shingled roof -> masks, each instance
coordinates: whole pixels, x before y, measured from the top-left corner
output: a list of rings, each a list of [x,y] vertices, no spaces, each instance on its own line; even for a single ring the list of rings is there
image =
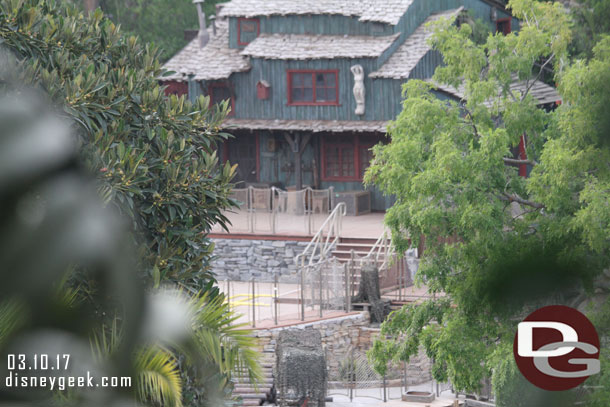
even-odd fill
[[[409,78],[411,72],[430,49],[428,41],[433,32],[432,28],[426,26],[428,23],[437,21],[443,18],[447,18],[454,20],[463,9],[463,7],[459,7],[461,8],[449,10],[429,16],[405,41],[378,70],[369,74],[370,78],[381,78],[404,79]]]
[[[244,49],[241,55],[270,59],[302,60],[319,59],[379,57],[398,38],[399,34],[388,36],[355,36],[333,35],[307,35],[285,34],[262,34]]]
[[[323,132],[381,132],[385,134],[388,122],[384,121],[348,121],[326,120],[275,120],[253,119],[228,119],[224,121],[224,128],[229,129],[262,130],[277,130],[300,131]]]
[[[250,65],[247,57],[240,55],[241,50],[228,48],[228,21],[221,19],[216,21],[216,36],[209,28],[210,40],[206,46],[201,48],[199,44],[199,40],[195,38],[186,46],[169,60],[163,67],[169,71],[174,71],[177,73],[163,78],[163,80],[171,80],[186,81],[189,75],[193,75],[193,80],[208,80],[225,79],[229,77],[232,73],[246,71],[250,69]]]
[[[266,16],[279,15],[341,15],[351,17],[359,17],[359,21],[368,21],[379,22],[394,25],[398,23],[414,0],[233,0],[224,4],[219,16],[242,17]]]
[[[526,91],[528,85],[532,85],[529,92],[538,103],[540,105],[561,101],[561,97],[555,88],[537,80],[532,84],[528,84],[524,81],[516,81],[510,85],[510,89],[518,95]],[[439,90],[462,100],[465,100],[465,90],[464,85],[461,85],[457,88],[447,85],[437,83],[431,80],[427,80],[430,82]],[[486,104],[491,104],[491,102]]]

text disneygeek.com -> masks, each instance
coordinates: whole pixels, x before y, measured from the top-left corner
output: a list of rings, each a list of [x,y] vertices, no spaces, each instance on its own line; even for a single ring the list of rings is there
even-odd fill
[[[80,376],[68,375],[61,375],[61,372],[67,373],[70,361],[70,355],[67,354],[50,356],[45,354],[34,355],[14,354],[9,354],[7,360],[7,367],[8,373],[3,383],[6,388],[46,388],[52,391],[55,390],[63,391],[67,388],[93,388],[97,387],[108,388],[122,388],[131,387],[132,383],[132,378],[127,376],[122,377],[110,376],[112,377],[104,376],[97,378],[91,375],[90,371],[82,372],[85,374]],[[42,371],[54,372],[48,376],[27,374],[29,372],[36,372],[40,373]]]

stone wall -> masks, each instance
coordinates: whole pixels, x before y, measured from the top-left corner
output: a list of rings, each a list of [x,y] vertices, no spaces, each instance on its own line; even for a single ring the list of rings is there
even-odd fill
[[[260,282],[273,282],[276,275],[280,283],[298,283],[297,269],[293,258],[304,250],[309,242],[236,239],[223,239],[215,238],[211,240],[215,243],[214,255],[218,258],[211,263],[212,270],[219,280],[249,281],[253,278]]]
[[[285,329],[314,329],[320,331],[322,344],[325,349],[330,379],[338,377],[340,366],[347,356],[351,347],[363,354],[371,348],[374,339],[379,333],[379,328],[370,327],[368,312],[362,312],[358,314],[301,324],[284,328],[260,329],[254,331],[254,335],[259,338],[260,344],[266,351],[273,351],[280,332]],[[420,384],[431,380],[430,371],[430,361],[421,351],[420,354],[413,358],[407,366],[408,380],[407,385]],[[388,374],[389,378],[400,377],[402,373],[401,369],[396,369]]]

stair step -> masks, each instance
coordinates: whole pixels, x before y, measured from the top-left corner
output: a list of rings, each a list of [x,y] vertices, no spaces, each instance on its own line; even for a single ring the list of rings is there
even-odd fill
[[[251,406],[259,406],[261,405],[261,401],[259,400],[243,400],[241,404],[238,405],[250,407]]]
[[[251,395],[256,395],[261,396],[262,394],[262,398],[267,398],[263,395],[270,394],[271,390],[271,386],[266,388],[262,388],[254,389],[256,388],[244,389],[235,389],[233,390],[233,394],[240,396],[245,396],[243,395],[249,396],[245,398],[255,398]]]
[[[335,249],[349,251],[353,250],[359,252],[364,252],[368,253],[373,247],[373,245],[364,244],[346,243],[338,243],[335,247]]]
[[[368,244],[373,245],[377,242],[378,238],[363,238],[345,237],[341,237],[339,243],[349,243],[364,244]]]
[[[266,394],[258,393],[240,393],[239,396],[243,398],[241,399],[254,399],[263,400],[267,398]]]
[[[334,250],[333,252],[332,250],[332,255],[337,258],[345,258],[349,259],[352,255],[351,251],[338,250]],[[369,254],[367,253],[369,252],[354,252],[356,258],[360,257],[364,257]]]

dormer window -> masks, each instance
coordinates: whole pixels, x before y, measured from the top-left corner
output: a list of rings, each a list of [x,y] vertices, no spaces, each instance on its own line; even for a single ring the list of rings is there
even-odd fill
[[[288,90],[288,105],[338,105],[338,70],[321,70],[317,71],[309,70],[290,70],[287,72]]]
[[[238,18],[238,46],[245,46],[257,38],[260,33],[260,23],[259,19],[255,18]]]

